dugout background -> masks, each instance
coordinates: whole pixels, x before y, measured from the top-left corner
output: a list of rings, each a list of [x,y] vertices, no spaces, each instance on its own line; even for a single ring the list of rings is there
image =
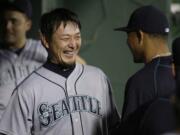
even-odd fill
[[[132,56],[126,43],[126,33],[120,32],[115,32],[113,29],[117,27],[126,25],[128,21],[130,15],[134,9],[140,6],[144,5],[151,4],[160,8],[168,17],[171,24],[172,24],[171,20],[170,7],[172,0],[31,0],[33,5],[33,14],[32,18],[33,22],[33,26],[28,36],[30,37],[39,38],[37,33],[38,29],[38,22],[41,14],[57,7],[65,7],[70,9],[74,11],[79,15],[82,25],[82,39],[83,37],[82,48],[80,54],[87,62],[89,64],[97,66],[103,69],[108,76],[111,81],[113,88],[113,94],[115,98],[116,103],[118,107],[119,111],[121,111],[124,94],[124,90],[127,79],[140,68],[143,64],[134,64],[133,61]],[[177,33],[173,35],[171,32],[170,45],[172,40],[177,34]],[[180,0],[175,0],[173,1],[180,2]]]

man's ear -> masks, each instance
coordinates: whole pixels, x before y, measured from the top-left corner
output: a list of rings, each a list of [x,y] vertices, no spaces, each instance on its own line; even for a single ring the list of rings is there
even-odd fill
[[[140,30],[137,32],[137,35],[139,42],[140,45],[143,44],[144,34],[144,32]]]
[[[42,44],[47,50],[49,48],[49,44],[48,44],[47,40],[43,34],[39,31],[39,36]]]
[[[28,31],[31,29],[32,25],[32,20],[28,19],[27,18],[26,25],[27,26],[26,29]]]

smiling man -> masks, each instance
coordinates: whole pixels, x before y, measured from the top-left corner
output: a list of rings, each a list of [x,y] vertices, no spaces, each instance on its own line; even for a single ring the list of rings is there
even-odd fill
[[[77,24],[70,22],[66,23],[62,23],[57,29],[52,36],[52,39],[47,39],[50,40],[50,43],[47,42],[45,37],[41,36],[42,37],[42,41],[45,47],[46,48],[47,48],[52,55],[51,56],[51,62],[55,63],[56,64],[60,64],[60,63],[65,66],[70,66],[74,64],[75,64],[76,57],[78,53],[81,46],[81,36],[79,26],[78,28]],[[66,28],[65,26],[66,24]]]
[[[9,135],[31,135],[29,134],[38,135],[109,135],[115,130],[119,123],[119,117],[114,103],[112,98],[111,85],[103,71],[95,67],[76,63],[76,58],[81,46],[81,27],[80,22],[76,14],[64,8],[59,8],[45,14],[41,17],[40,28],[41,41],[48,52],[48,59],[46,63],[32,74],[19,85],[5,113],[4,114],[0,124],[0,132]]]

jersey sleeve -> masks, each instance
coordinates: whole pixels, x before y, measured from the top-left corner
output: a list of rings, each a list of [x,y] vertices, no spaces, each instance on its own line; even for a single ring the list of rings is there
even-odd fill
[[[3,115],[2,119],[0,123],[0,133],[2,133],[8,135],[30,135],[31,130],[32,126],[32,115],[30,112],[30,108],[28,107],[30,104],[28,101],[29,97],[28,97],[29,95],[23,91],[19,89],[17,90],[16,90],[12,97],[8,106],[4,114]]]
[[[117,133],[118,129],[120,125],[120,116],[117,109],[113,96],[111,83],[110,82],[108,78],[106,77],[107,86],[106,86],[107,88],[107,92],[108,90],[106,98],[107,104],[109,111],[106,112],[109,112],[107,117],[108,133],[108,134],[112,135],[116,133]]]
[[[137,97],[136,93],[137,95],[137,93],[135,85],[132,84],[132,78],[130,78],[127,83],[126,86],[125,90],[124,101],[122,111],[122,116],[121,120],[124,121],[125,121],[130,114],[136,110],[138,102]]]

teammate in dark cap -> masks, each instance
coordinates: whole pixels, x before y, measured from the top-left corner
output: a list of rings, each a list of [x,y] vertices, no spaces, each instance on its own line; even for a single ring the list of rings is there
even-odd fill
[[[172,73],[172,64],[173,60],[170,52],[168,46],[168,34],[170,30],[168,21],[164,13],[155,7],[150,5],[146,5],[148,6],[143,6],[135,10],[130,17],[127,27],[121,27],[114,30],[127,32],[128,39],[127,37],[127,43],[133,55],[134,62],[139,63],[145,63],[144,67],[134,74],[127,82],[125,92],[124,102],[122,112],[122,125],[127,122],[136,114],[137,114],[136,120],[133,120],[132,128],[138,129],[138,123],[146,107],[158,97],[168,98],[174,93],[175,89],[175,80]],[[142,112],[138,114],[137,112]]]

